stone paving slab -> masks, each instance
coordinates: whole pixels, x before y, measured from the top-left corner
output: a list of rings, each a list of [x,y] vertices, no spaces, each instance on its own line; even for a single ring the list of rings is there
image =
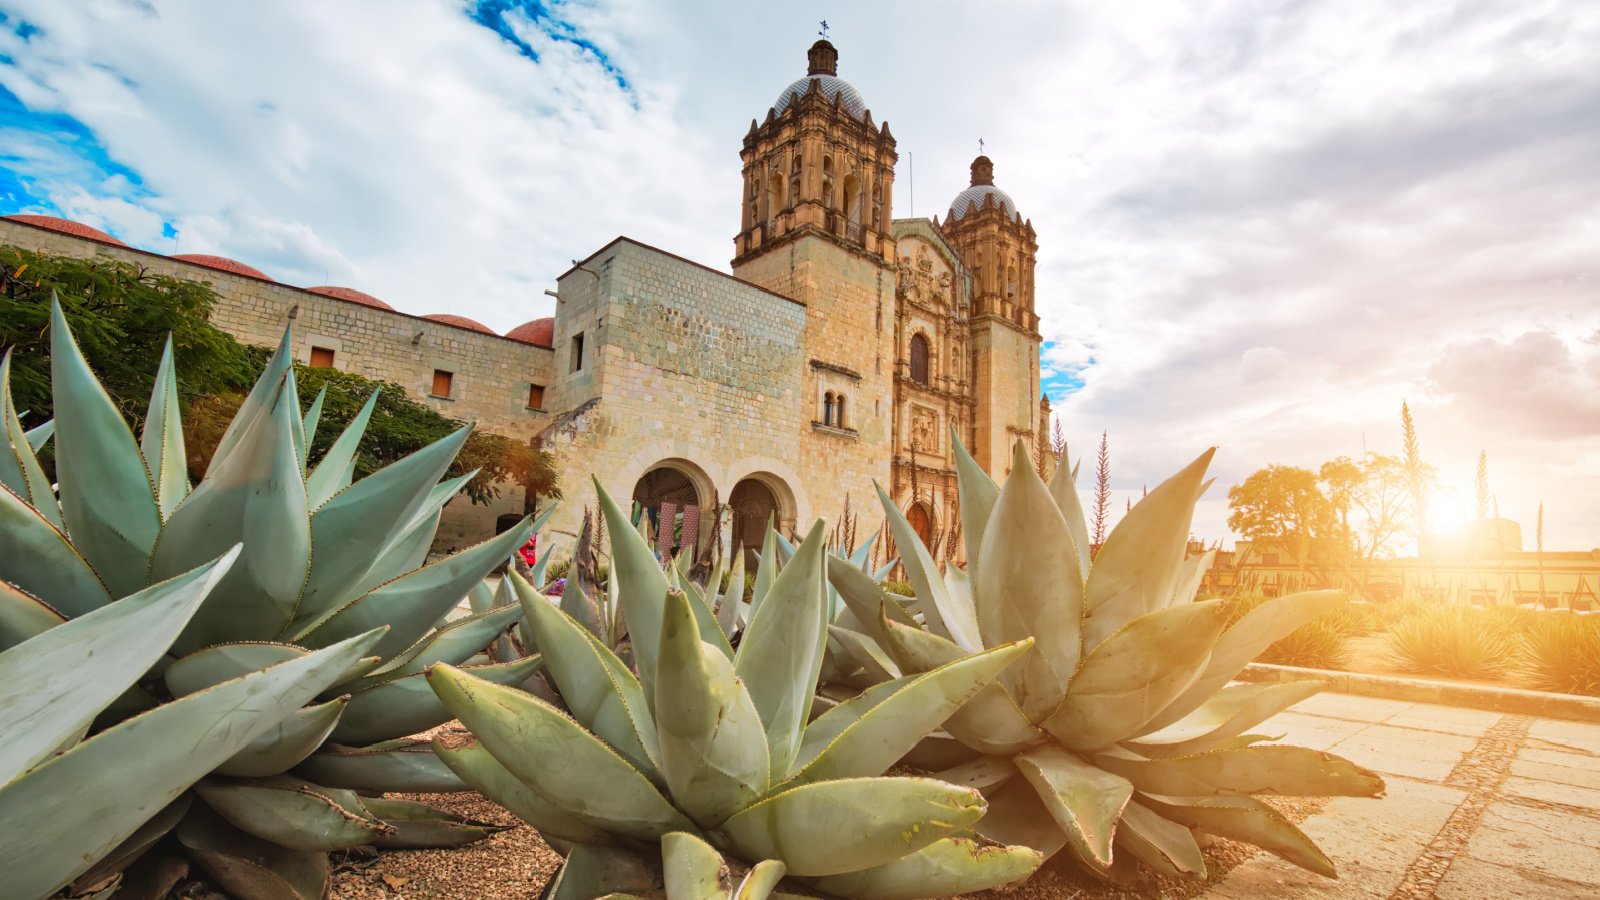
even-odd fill
[[[1388,699],[1322,693],[1271,719],[1261,730],[1284,735],[1283,742],[1324,749],[1382,773],[1390,787],[1385,799],[1335,798],[1300,826],[1334,861],[1342,877],[1336,881],[1319,878],[1262,851],[1233,870],[1205,895],[1230,900],[1264,897],[1287,898],[1369,897],[1408,900],[1514,897],[1541,898],[1600,897],[1600,725]]]

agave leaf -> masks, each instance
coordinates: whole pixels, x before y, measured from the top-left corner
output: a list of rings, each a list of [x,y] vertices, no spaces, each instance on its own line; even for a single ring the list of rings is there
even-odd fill
[[[226,429],[213,454],[206,476],[227,460],[246,432],[255,426],[257,420],[268,413],[281,383],[292,372],[292,323],[286,326],[278,345],[255,383]]]
[[[734,652],[728,638],[724,633],[708,600],[706,592],[685,576],[680,579],[680,589],[690,600],[690,608],[694,616],[702,640],[721,651],[727,658],[732,659]]]
[[[1213,548],[1198,556],[1185,559],[1181,568],[1172,597],[1167,605],[1177,605],[1192,602],[1197,598],[1198,591],[1204,576],[1211,568],[1218,551]]]
[[[75,735],[81,734],[95,717],[161,658],[165,650],[232,565],[239,553],[236,547],[213,562],[49,630],[0,655],[0,733],[7,736],[0,744],[0,786],[13,781]]]
[[[157,842],[175,827],[186,815],[192,803],[191,795],[185,793],[146,822],[110,853],[77,878],[74,883],[78,885],[98,885],[126,870]],[[113,885],[110,893],[102,895],[109,897],[116,893],[120,883]],[[73,887],[68,887],[68,893],[74,893]]]
[[[158,368],[142,434],[140,447],[154,484],[158,506],[162,520],[168,519],[190,490],[171,334],[168,335]]]
[[[1217,641],[1206,668],[1192,686],[1177,698],[1145,727],[1149,732],[1162,729],[1186,716],[1211,698],[1269,646],[1300,627],[1337,607],[1345,597],[1338,591],[1313,591],[1293,594],[1270,600],[1252,610],[1226,630]]]
[[[307,456],[309,456],[309,449],[313,444],[320,425],[322,411],[327,393],[327,386],[325,382],[307,409],[302,421],[302,432]]]
[[[945,722],[944,729],[963,743],[983,753],[1010,754],[1041,743],[1046,737],[1030,721],[1003,686],[997,682],[984,687]],[[902,670],[918,673],[928,671],[957,659],[962,655],[959,647],[944,639],[915,628],[880,619],[880,627],[885,636],[884,646]]]
[[[611,842],[605,831],[575,817],[545,798],[510,772],[471,735],[452,734],[435,737],[432,743],[433,751],[444,764],[468,786],[506,809],[535,828],[546,838],[581,844],[603,844]]]
[[[744,809],[727,820],[717,831],[747,859],[779,859],[793,876],[831,875],[884,865],[972,825],[981,817],[986,805],[977,791],[922,778],[857,778],[821,782],[792,788]]]
[[[662,865],[667,896],[676,900],[728,900],[728,891],[724,881],[724,865],[720,854],[706,842],[687,832],[672,832],[661,839]]]
[[[847,608],[856,618],[867,635],[881,644],[884,640],[878,623],[880,615],[886,615],[892,620],[908,626],[915,626],[915,620],[893,596],[884,590],[863,571],[835,557],[829,557],[827,561],[827,574],[831,585],[836,589]]]
[[[125,596],[145,587],[152,549],[162,526],[149,474],[122,414],[90,370],[70,332],[58,301],[52,296],[51,371],[57,428],[56,465],[63,519],[75,547],[104,578],[115,596]],[[202,558],[215,558],[216,551]]]
[[[830,626],[828,632],[832,641],[850,663],[863,669],[875,684],[899,678],[903,671],[886,655],[879,646],[863,634],[836,626]]]
[[[45,422],[40,425],[26,431],[25,436],[33,451],[37,454],[55,433],[55,422],[53,419]]]
[[[744,585],[744,553],[736,553],[732,569],[728,574],[727,589],[722,595],[716,610],[717,623],[727,639],[731,640],[739,628],[738,613],[742,601]],[[720,586],[722,575],[720,569],[713,582]]]
[[[1157,814],[1181,825],[1258,846],[1291,863],[1329,878],[1338,878],[1334,866],[1312,840],[1271,807],[1251,797],[1228,797],[1178,798],[1141,795],[1141,801]]]
[[[639,851],[610,846],[582,845],[573,848],[540,900],[597,900],[602,897],[618,900],[642,900],[643,896],[659,896],[660,880],[656,872],[656,866]]]
[[[430,688],[424,672],[386,682],[351,695],[345,712],[331,736],[333,740],[346,745],[362,745],[418,733],[449,721],[451,716]],[[462,670],[485,682],[500,685],[521,685],[542,666],[542,658],[535,656],[506,663],[469,667]]]
[[[63,527],[60,510],[49,480],[38,461],[36,453],[54,430],[54,420],[26,433],[22,428],[19,415],[14,405],[10,385],[10,367],[12,351],[8,348],[0,362],[0,426],[4,431],[0,441],[7,452],[0,452],[0,483],[32,506],[56,528]],[[42,435],[36,444],[34,436],[37,432]]]
[[[407,530],[467,438],[472,427],[466,426],[356,482],[314,509],[311,520],[313,557],[295,625],[297,633],[350,599],[356,587],[362,584],[392,542]],[[409,645],[416,634],[401,642],[401,647]]]
[[[734,665],[765,725],[773,772],[787,772],[798,750],[803,729],[819,677],[827,636],[823,570],[825,527],[819,519],[788,565],[783,568],[743,637]]]
[[[1069,470],[1067,465],[1061,464],[1056,467],[1049,484],[1049,492],[1060,510],[1069,530],[1078,565],[1078,571],[1086,576],[1091,567],[1091,550],[1085,514],[1076,487],[1077,469],[1075,465]],[[1067,451],[1064,447],[1061,455],[1064,462],[1067,457]]]
[[[332,744],[327,745],[294,768],[296,775],[318,784],[370,793],[392,792],[431,793],[461,792],[469,789],[434,752],[429,740],[403,738],[361,748]]]
[[[986,846],[966,838],[943,838],[912,854],[874,868],[809,880],[812,885],[831,894],[863,900],[903,900],[977,892],[1022,880],[1036,871],[1043,861],[1043,855],[1030,848],[1018,846]]]
[[[792,771],[798,771],[808,765],[854,723],[897,691],[915,681],[918,676],[901,676],[872,685],[856,695],[833,705],[815,717],[805,728],[800,749],[792,766]],[[819,706],[832,702],[820,694],[816,698]]]
[[[436,534],[444,505],[454,498],[479,470],[470,472],[444,481],[432,488],[422,508],[403,531],[390,539],[366,575],[352,591],[352,595],[364,594],[401,574],[410,572],[424,565]]]
[[[1164,818],[1136,800],[1132,800],[1124,810],[1116,838],[1116,850],[1127,852],[1140,861],[1166,875],[1195,875],[1204,877],[1207,871],[1202,853],[1191,831],[1186,827]]]
[[[3,574],[4,580],[36,597],[70,617],[79,616],[110,603],[113,597],[95,571],[63,533],[36,509],[3,485],[0,485],[0,560],[7,561]],[[30,561],[26,566],[15,563],[24,560]]]
[[[1166,728],[1145,734],[1124,743],[1127,747],[1147,756],[1165,757],[1191,755],[1221,748],[1261,722],[1320,691],[1322,683],[1314,681],[1242,684],[1227,686],[1193,712]]]
[[[1228,613],[1220,600],[1161,609],[1137,618],[1088,654],[1071,683],[1059,709],[1043,722],[1043,727],[1070,749],[1095,750],[1139,733],[1140,728],[1189,686],[1203,668]]]
[[[972,537],[965,541],[968,572],[980,572],[981,544],[994,506],[1000,494],[1000,488],[983,470],[961,441],[953,422],[950,426],[950,441],[955,455],[959,502],[963,534]]]
[[[298,710],[258,737],[215,770],[220,775],[244,778],[258,778],[281,775],[311,755],[331,734],[345,708],[346,700],[340,698]]]
[[[370,813],[392,829],[392,833],[377,836],[375,843],[380,849],[400,849],[454,848],[482,840],[512,827],[468,820],[418,801],[399,799],[366,798],[362,801]]]
[[[42,601],[4,581],[0,581],[0,653],[65,622],[67,618]]]
[[[782,539],[776,532],[769,516],[769,521],[759,556],[756,581],[753,586],[748,619],[753,620],[755,613],[770,591],[773,583],[781,569],[778,557],[777,543]]]
[[[770,759],[763,722],[749,693],[737,678],[727,657],[701,639],[691,606],[695,601],[680,592],[668,592],[662,631],[655,708],[659,725],[661,770],[676,805],[702,826],[714,827],[764,793],[770,784]]]
[[[200,784],[195,790],[207,804],[237,828],[255,837],[289,849],[331,851],[369,844],[390,828],[371,816],[353,794],[319,787],[290,779],[262,780],[230,784]]]
[[[233,755],[276,722],[293,712],[346,670],[379,636],[372,633],[171,702],[106,730],[0,788],[0,870],[8,873],[7,889],[21,896],[46,896],[89,868],[196,780]],[[35,814],[40,809],[52,809],[50,827],[38,827]],[[69,804],[58,802],[64,796],[76,798]]]
[[[306,487],[309,503],[312,509],[318,509],[330,499],[350,485],[354,478],[356,457],[359,450],[360,441],[366,429],[380,394],[380,390],[374,390],[355,417],[349,422],[344,430],[306,479]]]
[[[1381,796],[1386,785],[1379,775],[1332,754],[1295,746],[1277,745],[1212,751],[1200,754],[1151,760],[1121,750],[1096,756],[1096,764],[1129,780],[1142,793],[1181,796],[1201,796],[1213,794],[1275,794],[1289,796]]]
[[[1106,868],[1112,861],[1112,842],[1118,820],[1134,789],[1132,783],[1117,775],[1100,769],[1073,753],[1054,745],[1046,745],[1018,755],[1014,761],[1024,777],[1033,787],[1075,851],[1095,865]]]
[[[177,697],[185,696],[245,674],[308,655],[309,651],[295,645],[265,642],[236,642],[214,645],[189,654],[167,666],[163,673],[163,678],[170,692]]]
[[[595,598],[591,597],[579,578],[569,578],[561,593],[558,603],[561,610],[592,635],[603,637],[606,632],[606,624],[600,607]],[[538,638],[534,638],[535,645]]]
[[[771,897],[777,900],[805,900],[794,895],[777,891],[777,886],[788,871],[780,860],[763,860],[751,868],[733,894],[732,900],[766,900]]]
[[[490,684],[442,664],[431,669],[426,677],[447,707],[517,779],[575,818],[613,833],[641,840],[654,840],[674,830],[692,830],[694,825],[668,802],[641,772],[559,710],[524,692]]]
[[[525,518],[519,525],[483,542],[394,579],[347,604],[325,620],[311,626],[301,634],[301,639],[310,646],[322,646],[380,624],[388,624],[391,630],[374,652],[386,658],[404,652],[432,630],[435,624],[457,605],[473,586],[478,584],[519,545],[525,542],[531,527]]]
[[[649,546],[633,527],[627,516],[616,504],[596,478],[595,483],[601,508],[612,540],[612,565],[609,582],[618,585],[618,601],[633,638],[633,652],[647,703],[653,708],[661,626],[667,589],[666,579]]]
[[[1033,645],[1028,639],[960,659],[916,677],[861,714],[791,779],[796,785],[825,779],[875,776],[883,773],[995,678],[997,674],[1026,654]]]
[[[282,390],[270,399],[268,410],[240,437],[228,459],[213,465],[207,476],[172,513],[156,546],[150,569],[152,578],[165,578],[189,568],[242,539],[245,545],[238,561],[208,604],[202,607],[176,645],[185,651],[224,641],[276,636],[293,617],[309,566],[312,541],[305,497],[291,437],[300,413],[287,392]]]
[[[237,829],[204,804],[195,804],[176,829],[176,835],[188,855],[223,889],[234,897],[282,900],[319,900],[327,896],[331,877],[328,854],[320,851],[297,851],[257,839]]]
[[[548,602],[513,572],[506,577],[512,582],[552,678],[572,714],[643,773],[659,783],[660,752],[656,730],[643,689],[619,659],[588,630]]]
[[[441,663],[459,666],[481,652],[515,623],[523,614],[519,606],[499,606],[452,621],[428,634],[411,647],[358,681],[336,686],[335,690],[352,691],[421,672],[430,665]]]
[[[1067,838],[1032,785],[1023,778],[1011,778],[996,787],[983,791],[989,807],[986,813],[974,826],[975,832],[986,839],[1006,846],[1027,846],[1049,858],[1067,845]]]
[[[1183,562],[1194,506],[1200,495],[1206,469],[1215,451],[1214,447],[1154,489],[1128,512],[1112,531],[1099,551],[1087,576],[1085,591],[1085,607],[1089,612],[1126,591],[1133,590],[1142,598],[1138,608],[1141,614],[1165,607],[1174,591]]]
[[[906,518],[883,490],[874,484],[908,576],[921,606],[930,630],[949,638],[969,653],[983,649],[976,611],[970,605],[961,607],[945,588],[936,563]]]
[[[1032,466],[1024,441],[1015,443],[1011,473],[1000,492],[983,535],[981,555],[983,561],[974,587],[983,642],[991,646],[1032,636],[1037,640],[1035,652],[999,677],[1030,721],[1039,722],[1056,709],[1081,659],[1082,576],[1065,518]]]

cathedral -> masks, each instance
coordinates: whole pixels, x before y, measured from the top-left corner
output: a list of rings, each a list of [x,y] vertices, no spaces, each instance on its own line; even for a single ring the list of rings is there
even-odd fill
[[[955,556],[961,548],[951,429],[994,477],[1006,475],[1014,441],[1043,442],[1049,406],[1040,393],[1038,320],[1034,297],[1035,234],[982,155],[972,162],[970,185],[953,199],[945,219],[893,218],[896,143],[887,123],[876,123],[860,91],[838,76],[838,51],[823,39],[809,49],[807,74],[785,87],[743,138],[741,191],[730,274],[620,236],[557,278],[555,314],[498,334],[469,318],[444,314],[413,316],[349,286],[289,286],[242,262],[210,255],[163,255],[133,248],[90,226],[46,216],[20,215],[0,218],[0,245],[125,260],[151,271],[210,282],[220,298],[211,315],[213,323],[249,343],[272,345],[292,321],[296,360],[396,383],[448,417],[535,444],[555,454],[566,498],[545,534],[574,536],[593,500],[589,477],[651,519],[661,552],[689,551],[702,561],[757,549],[769,519],[787,534],[803,533],[817,517],[840,520],[848,499],[867,535],[880,521],[874,483],[881,485],[930,545]],[[510,484],[491,508],[454,500],[445,511],[436,551],[473,544],[548,502]]]

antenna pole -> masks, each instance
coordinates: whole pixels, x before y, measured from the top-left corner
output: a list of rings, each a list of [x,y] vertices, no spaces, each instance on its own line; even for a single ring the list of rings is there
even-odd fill
[[[914,217],[915,213],[914,198],[914,155],[908,151],[908,163],[910,175],[909,180],[910,217]]]

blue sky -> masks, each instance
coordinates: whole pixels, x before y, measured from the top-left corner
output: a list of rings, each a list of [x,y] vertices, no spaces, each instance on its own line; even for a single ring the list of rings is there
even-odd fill
[[[1038,291],[1047,388],[1070,437],[1086,446],[1109,433],[1116,488],[1133,496],[1214,443],[1221,486],[1268,462],[1314,466],[1336,455],[1399,451],[1398,406],[1409,400],[1445,488],[1466,497],[1481,449],[1506,515],[1528,522],[1543,499],[1552,541],[1589,548],[1600,543],[1591,503],[1600,493],[1600,228],[1592,211],[1600,170],[1600,5],[1572,0],[1218,2],[921,4],[784,5],[630,0],[362,0],[221,4],[192,0],[0,1],[0,212],[44,212],[84,221],[153,252],[218,252],[291,284],[349,284],[408,311],[468,314],[502,330],[550,311],[543,291],[566,266],[621,233],[725,269],[738,216],[740,137],[804,68],[804,53],[826,16],[845,76],[899,139],[895,216],[945,214],[982,136],[997,178],[1039,232]],[[1222,537],[1226,498],[1219,487],[1201,506],[1196,533]]]

